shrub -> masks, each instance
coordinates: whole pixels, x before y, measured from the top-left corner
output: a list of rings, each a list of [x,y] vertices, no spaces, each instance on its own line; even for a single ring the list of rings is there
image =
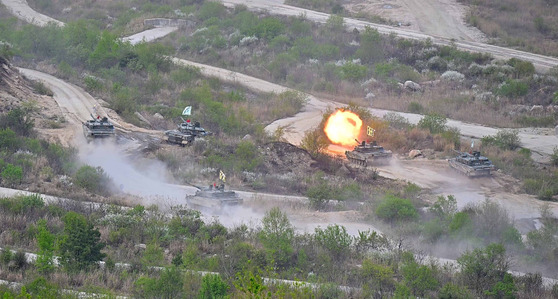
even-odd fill
[[[383,201],[382,200],[376,209],[376,215],[381,219],[385,221],[391,222],[398,221],[409,221],[418,218],[418,214],[415,208],[410,200],[397,197],[393,195],[386,195]]]
[[[365,78],[365,77],[367,73],[367,67],[362,65],[350,62],[349,62],[340,67],[343,80],[344,79],[353,82],[357,82]]]
[[[198,298],[215,298],[213,299],[226,298],[227,290],[231,287],[222,279],[220,275],[214,274],[208,274],[203,277],[201,286],[199,292]]]
[[[436,114],[429,114],[425,116],[418,122],[417,126],[420,128],[427,129],[429,130],[431,134],[436,134],[444,132],[446,129],[446,125],[447,119],[443,116]]]
[[[495,136],[484,136],[480,141],[485,145],[493,145],[505,150],[513,150],[519,147],[520,143],[519,137],[517,131],[507,130],[499,130]]]
[[[345,226],[336,225],[329,225],[326,229],[316,228],[315,231],[315,237],[316,241],[338,259],[348,256],[348,252],[350,247],[352,243],[352,238],[347,232]]]
[[[108,184],[110,180],[101,167],[96,168],[88,165],[84,165],[78,169],[74,176],[74,181],[76,185],[81,187],[90,192],[95,193],[104,194],[108,193],[109,188]]]
[[[68,212],[62,219],[64,223],[64,231],[58,246],[60,258],[60,263],[70,272],[86,270],[104,258],[105,254],[100,252],[106,244],[100,242],[100,232],[96,229],[87,220],[83,215],[73,212]]]
[[[507,80],[496,92],[497,94],[513,98],[524,96],[528,93],[529,89],[529,88],[528,84],[522,81],[518,80]]]
[[[410,102],[407,108],[409,112],[414,113],[420,114],[421,113],[424,111],[424,108],[420,103],[416,102],[412,101],[414,102]]]
[[[17,185],[22,182],[23,176],[23,171],[21,167],[10,164],[7,164],[4,168],[1,173],[2,180],[5,184],[9,186],[13,186]]]
[[[30,136],[34,134],[33,129],[34,124],[33,120],[29,117],[28,113],[22,109],[17,108],[12,110],[5,114],[0,115],[0,129],[10,129],[18,135],[23,136]]]

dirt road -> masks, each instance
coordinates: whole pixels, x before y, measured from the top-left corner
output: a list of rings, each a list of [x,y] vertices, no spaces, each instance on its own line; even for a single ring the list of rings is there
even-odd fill
[[[487,196],[497,200],[517,218],[533,218],[538,217],[538,207],[542,204],[531,196],[509,193],[510,187],[505,180],[499,176],[485,180],[466,180],[446,173],[448,168],[444,161],[433,162],[429,161],[418,162],[401,160],[389,166],[380,168],[381,173],[386,176],[415,182],[438,193],[456,195],[460,206],[473,202],[479,202]],[[292,144],[298,144],[306,131],[318,125],[322,114],[328,107],[335,108],[343,104],[319,99],[307,94],[308,103],[301,112],[290,118],[279,120],[269,125],[266,130],[273,131],[280,126],[288,126],[286,137]],[[76,121],[88,118],[88,112],[93,106],[98,105],[97,101],[85,92],[51,76],[28,70],[23,71],[42,80],[56,93],[55,99],[71,114],[75,114]],[[240,84],[258,92],[282,92],[290,89],[282,86],[238,73],[181,59],[173,58],[174,63],[199,67],[204,76],[214,76],[226,81]],[[543,153],[551,153],[552,149],[558,142],[556,136],[542,136],[526,131],[519,134],[524,147]],[[495,134],[498,129],[450,120],[448,124],[459,128],[463,134],[479,138],[483,136]],[[150,133],[149,130],[137,128],[120,121],[120,126],[128,130]],[[410,122],[415,123],[421,119],[421,115],[402,113]],[[372,113],[380,117],[390,111],[375,109],[370,109]],[[310,12],[314,15],[327,18],[326,14]],[[552,205],[553,211],[558,212],[558,205]],[[118,120],[117,115],[111,115],[114,119]],[[272,10],[276,13],[281,10]],[[294,11],[289,7],[290,13]],[[301,11],[295,10],[299,15]]]
[[[518,58],[533,63],[537,70],[545,72],[553,67],[558,65],[558,58],[540,55],[491,45],[478,42],[463,40],[456,40],[456,37],[439,36],[434,34],[428,34],[403,28],[377,24],[348,18],[344,18],[346,29],[351,32],[354,28],[361,30],[366,26],[377,29],[381,34],[395,34],[399,37],[418,40],[423,40],[430,39],[434,43],[440,45],[454,45],[459,49],[467,51],[492,54],[495,58],[502,59]],[[325,23],[330,16],[329,14],[286,5],[282,1],[272,0],[221,0],[225,6],[231,7],[242,4],[255,11],[266,11],[272,14],[290,16],[298,16],[303,15],[308,19],[318,23]],[[420,2],[416,2],[416,7],[422,7],[415,12],[422,14],[425,22],[430,18],[434,18],[426,13],[420,13],[424,7],[429,7],[423,3],[440,2],[434,1],[423,0]],[[426,31],[429,27],[436,28],[437,24],[429,25],[423,25]],[[458,36],[463,35],[459,32]],[[444,30],[440,33],[444,34]]]
[[[59,26],[64,26],[64,23],[52,18],[34,11],[28,4],[26,0],[1,0],[1,2],[12,14],[25,21],[34,25],[43,27],[49,24],[49,23],[53,23]]]

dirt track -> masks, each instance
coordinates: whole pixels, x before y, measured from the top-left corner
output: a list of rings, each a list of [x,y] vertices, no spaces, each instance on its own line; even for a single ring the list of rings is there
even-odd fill
[[[504,206],[517,218],[533,218],[538,217],[538,207],[542,204],[531,196],[510,194],[506,177],[498,175],[487,180],[464,180],[458,176],[446,174],[448,168],[444,161],[433,162],[428,160],[422,162],[401,160],[389,166],[380,168],[381,173],[387,176],[415,182],[436,192],[444,194],[455,194],[461,207],[467,203],[481,201],[488,196],[499,201]],[[61,106],[74,116],[77,122],[87,118],[92,107],[99,104],[96,100],[82,90],[53,77],[29,70],[22,70],[32,76],[36,76],[45,82],[56,94],[55,98]],[[272,131],[279,126],[289,126],[291,130],[286,136],[291,143],[298,144],[304,133],[318,124],[324,111],[328,106],[335,107],[342,104],[326,101],[308,95],[309,101],[302,112],[290,118],[279,120],[269,125],[266,129]],[[173,61],[178,64],[192,65],[200,68],[202,73],[207,76],[214,76],[226,81],[240,84],[260,92],[281,92],[289,89],[282,86],[230,71],[175,58]],[[520,134],[524,146],[533,150],[548,153],[552,152],[553,146],[558,143],[556,136],[543,136],[525,132]],[[454,121],[450,121],[449,125],[459,127],[464,134],[479,138],[485,135],[493,135],[497,129]],[[150,133],[156,132],[134,127],[119,120],[116,115],[108,115],[120,122],[119,126],[126,130]],[[402,114],[415,124],[422,116],[412,114]],[[311,15],[323,20],[327,19],[328,15],[307,11],[307,16]],[[381,116],[388,112],[384,110],[371,109],[372,113]],[[290,13],[300,14],[300,10],[287,7]],[[558,205],[552,204],[553,211],[558,212]],[[273,9],[273,13],[282,13],[281,9]],[[250,8],[254,2],[245,2]],[[225,1],[230,3],[235,1]]]

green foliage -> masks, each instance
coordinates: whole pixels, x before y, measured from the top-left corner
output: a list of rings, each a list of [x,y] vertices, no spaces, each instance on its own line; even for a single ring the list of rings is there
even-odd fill
[[[413,102],[410,102],[407,108],[409,112],[414,113],[420,114],[421,113],[424,111],[424,108],[420,103],[412,101]]]
[[[519,136],[517,131],[507,130],[499,130],[495,136],[484,136],[481,140],[482,144],[488,146],[493,145],[491,146],[496,146],[502,149],[507,150],[513,150],[519,147],[520,143]]]
[[[535,73],[535,68],[532,62],[531,62],[520,60],[516,58],[512,58],[507,61],[507,64],[513,67],[514,67],[514,73],[516,78],[521,78],[531,76]]]
[[[183,277],[181,271],[175,267],[172,267],[161,270],[159,279],[142,276],[134,283],[134,288],[137,294],[145,298],[163,298],[167,299],[178,298],[183,289]]]
[[[558,147],[555,147],[553,150],[553,152],[550,157],[550,161],[553,166],[558,166]]]
[[[356,57],[361,59],[362,63],[372,63],[380,61],[384,58],[384,54],[383,50],[382,39],[379,32],[375,29],[365,25],[364,31],[360,35],[360,46],[357,50],[355,54]]]
[[[55,237],[49,230],[46,224],[46,220],[42,219],[37,222],[37,233],[36,237],[39,250],[36,261],[36,267],[39,272],[47,274],[54,271],[54,252],[55,248],[54,245]]]
[[[394,271],[390,267],[374,263],[371,259],[366,259],[362,262],[362,266],[360,270],[360,275],[365,282],[364,291],[365,294],[373,294],[377,291],[380,295],[384,294],[388,294],[394,290],[395,286]]]
[[[527,127],[551,127],[554,125],[555,121],[555,117],[553,116],[545,116],[539,117],[535,116],[523,115],[518,117],[515,121],[522,126]]]
[[[418,122],[417,126],[420,128],[427,129],[433,134],[443,133],[446,129],[446,127],[447,119],[443,116],[436,114],[429,114],[425,116]]]
[[[416,209],[410,200],[397,197],[393,195],[389,194],[377,205],[375,213],[378,217],[383,220],[391,223],[396,222],[405,221],[409,221],[414,220],[418,218],[418,213]]]
[[[406,263],[402,266],[401,271],[403,275],[405,285],[410,289],[413,295],[420,297],[424,297],[428,291],[434,291],[438,289],[439,283],[438,279],[436,278],[434,269],[433,269],[426,265],[420,265],[413,260]]]
[[[18,135],[26,137],[34,135],[33,127],[34,123],[30,116],[29,116],[27,112],[20,108],[16,108],[6,113],[0,115],[0,129],[10,129]]]
[[[261,19],[258,25],[254,28],[256,37],[263,38],[267,40],[271,40],[285,31],[285,25],[278,19],[274,17],[266,17]]]
[[[74,181],[76,185],[85,189],[90,192],[94,193],[103,194],[108,194],[110,178],[106,175],[101,167],[96,168],[88,165],[84,165],[78,169],[74,176]]]
[[[14,53],[12,45],[9,44],[0,40],[0,61],[9,61],[13,57]]]
[[[292,245],[294,237],[294,228],[288,219],[287,215],[281,211],[278,207],[274,207],[266,213],[262,221],[263,226],[259,235],[260,239],[262,242],[272,260],[280,267],[288,267],[290,261],[293,253],[293,249]]]
[[[512,98],[516,98],[527,95],[528,91],[529,91],[529,87],[528,83],[518,80],[508,80],[495,92],[500,95],[505,96]]]
[[[236,274],[236,279],[234,282],[235,288],[239,291],[243,293],[249,298],[271,298],[270,292],[266,292],[267,288],[264,284],[264,280],[259,273],[255,273],[249,270],[245,270]]]
[[[438,196],[437,201],[430,207],[430,211],[442,220],[446,221],[451,219],[457,212],[457,202],[456,198],[452,195],[445,196],[441,195],[442,196]]]
[[[341,73],[341,78],[353,82],[357,82],[362,80],[366,78],[367,72],[367,67],[356,63],[349,62],[344,64],[340,67]]]
[[[464,287],[451,283],[446,283],[440,290],[438,295],[440,299],[458,299],[456,298],[465,299],[469,299],[473,298],[473,295]]]
[[[206,274],[202,279],[202,283],[199,291],[198,298],[201,299],[216,299],[227,298],[227,293],[230,287],[221,277],[220,275],[212,274]]]
[[[323,153],[326,148],[328,147],[329,143],[326,137],[322,131],[318,129],[314,129],[306,132],[301,142],[300,147],[306,150],[311,156],[315,157]]]
[[[509,262],[506,256],[506,251],[503,245],[494,243],[489,245],[484,249],[476,249],[471,252],[467,252],[461,255],[458,259],[458,263],[461,269],[460,274],[465,283],[475,291],[479,296],[494,289],[501,288],[496,284],[500,283],[509,284],[509,280],[505,277],[509,268]]]
[[[314,236],[318,244],[319,244],[338,260],[343,259],[348,256],[349,249],[352,243],[352,238],[347,232],[345,227],[335,224],[333,225],[329,225],[326,229],[322,229],[319,227],[315,229],[315,234]]]
[[[164,261],[164,254],[163,250],[159,245],[157,242],[153,241],[149,243],[148,243],[141,259],[142,264],[147,267],[152,266],[161,266]]]
[[[25,286],[26,291],[30,294],[35,296],[32,298],[51,299],[56,299],[68,297],[63,295],[58,287],[54,284],[49,282],[43,277],[39,277],[34,280]]]
[[[36,209],[40,209],[45,206],[44,202],[41,196],[37,194],[33,194],[29,195],[21,195],[10,198],[4,198],[0,199],[0,206],[4,210],[14,214],[23,214],[29,211]]]
[[[197,16],[202,20],[206,20],[215,17],[219,18],[223,17],[226,13],[226,8],[222,3],[207,1],[209,2],[203,2],[203,4],[198,11]]]
[[[23,178],[23,171],[22,167],[13,165],[8,163],[3,169],[0,175],[4,184],[8,186],[16,186],[21,183],[21,182]]]
[[[1,249],[0,254],[0,262],[5,265],[8,265],[12,259],[13,258],[13,254],[10,248],[5,247]]]
[[[100,251],[105,247],[105,244],[100,242],[100,232],[96,229],[87,220],[83,215],[73,212],[69,212],[64,215],[62,219],[64,223],[64,230],[58,245],[60,260],[61,265],[69,272],[75,272],[89,269],[98,262],[102,260],[106,255]]]
[[[20,144],[20,139],[17,138],[17,136],[15,132],[8,128],[9,129],[1,129],[0,132],[0,147],[4,149],[8,149],[9,150],[14,151],[18,149]]]

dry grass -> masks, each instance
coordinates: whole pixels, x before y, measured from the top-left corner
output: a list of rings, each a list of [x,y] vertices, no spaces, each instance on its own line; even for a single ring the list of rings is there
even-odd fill
[[[473,95],[465,88],[457,90],[450,89],[446,86],[438,86],[420,93],[410,93],[406,92],[398,93],[388,93],[377,96],[373,101],[373,107],[398,111],[404,111],[409,112],[409,103],[414,102],[419,103],[423,108],[422,114],[435,113],[440,114],[452,119],[457,119],[467,122],[484,124],[497,127],[519,127],[512,118],[504,114],[500,107],[505,105],[505,101],[493,103],[476,101],[472,99]]]
[[[501,45],[515,47],[525,50],[546,55],[558,56],[558,5],[555,1],[535,0],[531,1],[515,0],[502,0],[498,1],[482,0],[461,0],[459,1],[471,6],[467,21],[482,31],[489,37],[493,38],[493,42]]]

